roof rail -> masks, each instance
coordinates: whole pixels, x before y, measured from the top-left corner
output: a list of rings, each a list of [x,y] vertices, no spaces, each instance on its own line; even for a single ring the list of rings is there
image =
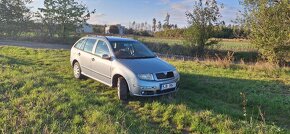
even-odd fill
[[[92,34],[89,34],[85,35],[85,37],[96,37],[97,35]]]
[[[97,35],[93,34],[89,34],[85,36],[88,37],[97,37],[104,38],[104,39],[108,40],[107,36]]]
[[[97,37],[100,37],[105,39],[108,40],[107,36],[101,36],[97,35]]]

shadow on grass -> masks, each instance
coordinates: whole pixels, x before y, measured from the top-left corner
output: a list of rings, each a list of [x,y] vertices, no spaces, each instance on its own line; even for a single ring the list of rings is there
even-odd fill
[[[283,128],[289,129],[290,120],[290,86],[285,85],[277,81],[248,80],[240,79],[229,78],[219,77],[214,77],[201,75],[187,74],[181,74],[181,85],[179,90],[174,99],[170,97],[166,96],[144,98],[138,97],[134,97],[129,101],[140,101],[142,106],[155,102],[159,102],[165,105],[185,105],[190,111],[195,112],[206,110],[210,110],[215,114],[219,114],[226,115],[235,120],[245,120],[243,109],[243,105],[242,103],[244,100],[240,93],[246,94],[246,102],[247,100],[246,109],[247,119],[250,119],[250,117],[257,120],[263,120],[259,113],[259,107],[263,114],[263,118],[265,118],[268,125],[274,123],[279,126]]]
[[[0,64],[5,65],[31,65],[32,63],[32,62],[25,60],[20,60],[17,58],[10,57],[8,56],[0,55]]]
[[[217,58],[216,56],[217,54],[220,58],[224,59],[222,58],[228,57],[228,52],[233,53],[233,58],[234,58],[233,60],[237,62],[241,61],[242,60],[246,62],[257,62],[259,57],[259,56],[258,52],[252,51],[235,51],[237,52],[222,50],[206,50],[207,54],[210,58],[216,59]]]

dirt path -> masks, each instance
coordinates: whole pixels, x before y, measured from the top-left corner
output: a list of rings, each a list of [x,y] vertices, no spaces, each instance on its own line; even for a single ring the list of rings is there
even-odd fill
[[[70,49],[71,47],[71,45],[59,44],[42,43],[33,42],[23,41],[12,41],[4,40],[0,40],[0,46],[19,46],[33,48],[39,48],[54,49]]]

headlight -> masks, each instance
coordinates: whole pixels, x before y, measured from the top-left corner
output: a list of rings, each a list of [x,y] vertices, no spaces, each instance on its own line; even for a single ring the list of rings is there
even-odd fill
[[[174,76],[175,77],[179,77],[179,74],[177,70],[175,70],[174,72],[173,70]]]
[[[138,74],[138,78],[142,80],[154,80],[153,74]]]

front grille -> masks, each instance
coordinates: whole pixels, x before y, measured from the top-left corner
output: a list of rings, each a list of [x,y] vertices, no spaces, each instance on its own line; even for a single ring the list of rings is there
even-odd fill
[[[172,72],[167,72],[163,73],[156,73],[157,80],[158,79],[166,79],[174,77],[174,73]]]

